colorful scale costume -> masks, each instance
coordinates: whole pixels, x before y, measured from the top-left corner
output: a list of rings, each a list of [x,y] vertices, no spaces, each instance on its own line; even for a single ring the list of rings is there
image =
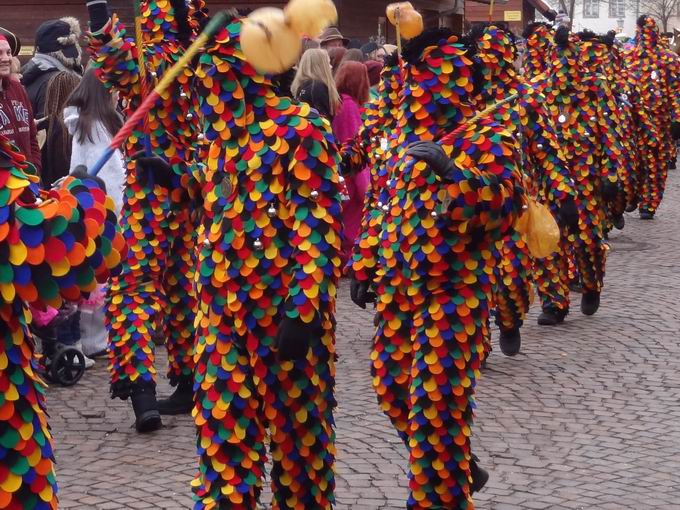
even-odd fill
[[[147,140],[154,155],[164,156],[174,170],[174,181],[169,190],[137,175],[134,161],[128,160],[128,173],[121,225],[129,250],[120,277],[113,281],[108,294],[107,320],[109,329],[111,388],[112,396],[126,399],[136,387],[156,388],[152,337],[159,328],[166,335],[169,360],[168,376],[173,386],[182,380],[191,380],[193,369],[194,316],[196,303],[192,284],[195,261],[195,234],[199,218],[197,208],[186,206],[193,198],[192,166],[195,160],[198,131],[197,100],[193,90],[193,70],[188,68],[163,94],[161,100],[151,109],[144,125],[140,125],[127,141],[126,152],[130,156],[144,149]],[[139,49],[115,15],[103,29],[91,34],[89,49],[100,79],[106,86],[114,88],[128,103],[128,112],[132,112],[163,73],[180,58],[184,50],[183,38],[192,38],[196,23],[181,30],[170,1],[144,0],[141,4],[143,49],[146,68],[141,73],[138,63]],[[200,8],[191,7],[195,14],[200,14]]]
[[[361,261],[375,261],[374,253],[384,213],[383,208],[388,186],[388,176],[385,161],[389,155],[389,145],[397,123],[402,82],[401,64],[396,53],[389,57],[383,69],[376,99],[371,102],[365,110],[362,118],[363,125],[355,139],[347,143],[342,149],[343,161],[347,162],[345,171],[359,171],[368,165],[370,170],[370,179],[365,202],[360,234],[353,249],[354,262],[349,265],[355,278],[364,281],[371,279],[375,272],[375,266],[360,267]],[[361,254],[361,250],[366,250],[369,256],[364,260]]]
[[[110,269],[118,265],[125,246],[123,239],[116,231],[116,219],[113,202],[94,181],[69,177],[56,189],[40,192],[38,188],[39,179],[22,154],[18,153],[6,138],[0,135],[0,337],[2,344],[0,351],[0,508],[15,510],[57,509],[57,488],[53,466],[53,453],[44,400],[44,384],[37,375],[33,340],[28,329],[31,318],[26,305],[60,307],[62,300],[78,301],[82,294],[94,290],[97,283],[106,281]]]
[[[234,18],[214,37],[215,42],[201,57],[197,73],[201,100],[200,110],[206,126],[206,138],[210,143],[206,170],[197,176],[201,183],[205,218],[199,237],[197,285],[196,405],[194,415],[198,433],[199,472],[193,483],[197,509],[254,509],[261,490],[268,441],[272,457],[273,509],[330,509],[334,500],[334,317],[337,280],[340,274],[341,212],[341,185],[337,167],[339,161],[328,122],[306,105],[275,95],[270,78],[257,73],[245,60],[240,45],[241,20]],[[276,339],[291,321],[306,329],[316,324],[319,330],[301,355],[289,360],[281,358],[281,346]]]
[[[423,162],[404,156],[409,142],[437,139],[475,115],[469,103],[474,96],[472,63],[458,38],[446,31],[434,31],[415,38],[405,50],[405,77],[398,127],[391,142],[392,155],[388,164],[390,184],[377,247],[372,253],[368,248],[354,255],[354,273],[377,267],[373,282],[377,297],[377,331],[371,356],[374,384],[379,402],[410,451],[409,497],[407,507],[411,509],[432,508],[473,509],[470,487],[472,462],[470,440],[474,403],[474,388],[484,354],[483,342],[488,326],[488,301],[493,263],[491,252],[495,241],[508,229],[523,202],[517,147],[507,131],[488,119],[469,124],[453,142],[442,147],[457,167],[451,182],[444,182]],[[373,261],[360,260],[372,255]]]
[[[537,80],[534,84],[546,99],[546,106],[558,131],[558,137],[565,154],[571,175],[576,185],[576,203],[579,213],[579,225],[573,248],[575,258],[586,300],[597,300],[598,304],[604,276],[606,248],[604,241],[605,214],[607,206],[605,197],[616,193],[618,178],[618,167],[622,152],[621,143],[615,125],[618,121],[615,100],[604,78],[587,73],[581,63],[576,39],[562,26],[556,36],[555,58],[552,62],[550,76]],[[539,294],[543,302],[543,308],[564,313],[569,309],[568,255],[570,248],[569,236],[564,232],[561,249],[558,253],[543,260],[538,280]]]
[[[559,212],[560,204],[568,197],[574,197],[574,186],[558,141],[553,122],[544,106],[545,98],[533,88],[531,82],[525,82],[518,76],[514,66],[516,55],[514,44],[507,32],[492,25],[475,29],[471,34],[477,46],[476,58],[479,62],[485,79],[479,101],[480,109],[492,106],[514,94],[518,96],[516,100],[496,108],[491,114],[498,123],[503,125],[521,141],[523,160],[524,185],[534,197],[548,204],[556,217]],[[498,261],[495,270],[493,301],[496,308],[496,320],[502,333],[519,329],[528,311],[532,292],[532,259],[525,242],[517,231],[511,229],[497,245]]]
[[[640,171],[640,199],[639,208],[641,215],[652,217],[663,198],[669,162],[673,154],[673,141],[671,137],[671,123],[680,121],[680,80],[677,76],[676,55],[671,61],[671,53],[659,46],[659,32],[655,21],[650,16],[641,16],[638,23],[635,45],[625,57],[632,77],[638,85],[640,94],[639,100],[635,105],[639,121],[637,133]]]
[[[600,37],[589,31],[583,31],[578,34],[581,53],[581,62],[589,73],[598,75],[606,80],[616,100],[616,108],[619,119],[616,126],[623,149],[618,167],[620,185],[616,199],[610,204],[608,215],[615,223],[629,206],[635,202],[637,174],[636,168],[637,160],[637,149],[634,120],[631,111],[633,95],[625,73],[615,65],[616,53],[612,34]]]
[[[526,50],[522,64],[524,76],[528,79],[532,79],[536,77],[544,74],[548,71],[552,57],[553,45],[553,34],[550,26],[545,23],[538,22],[528,24],[523,34],[526,40]]]

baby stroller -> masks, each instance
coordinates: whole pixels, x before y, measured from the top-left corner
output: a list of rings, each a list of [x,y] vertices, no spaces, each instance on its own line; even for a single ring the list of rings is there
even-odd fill
[[[31,333],[40,339],[42,348],[42,355],[38,361],[39,371],[46,380],[66,387],[74,385],[79,381],[85,370],[85,356],[76,346],[62,344],[57,341],[57,328],[71,320],[78,311],[78,307],[73,303],[64,304],[54,315],[54,310],[46,312],[33,312],[34,317],[41,314],[43,320],[34,320],[30,326]]]

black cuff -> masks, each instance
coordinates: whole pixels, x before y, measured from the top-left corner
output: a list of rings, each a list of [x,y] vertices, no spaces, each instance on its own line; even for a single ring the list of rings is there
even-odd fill
[[[110,17],[108,12],[107,1],[105,0],[90,0],[86,3],[89,12],[90,22],[90,30],[93,32],[97,32],[103,28],[109,20]]]

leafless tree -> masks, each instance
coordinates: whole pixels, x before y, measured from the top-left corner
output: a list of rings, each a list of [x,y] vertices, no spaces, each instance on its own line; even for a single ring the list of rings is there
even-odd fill
[[[644,14],[648,14],[657,20],[660,24],[663,32],[668,32],[668,25],[671,17],[678,15],[680,4],[680,0],[629,0],[630,6],[636,9],[636,11],[639,15]]]

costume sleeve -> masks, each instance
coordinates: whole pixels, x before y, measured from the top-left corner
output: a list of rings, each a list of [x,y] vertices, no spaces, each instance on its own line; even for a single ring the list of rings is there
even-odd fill
[[[601,148],[601,177],[614,183],[618,181],[619,165],[622,165],[622,155],[623,151],[622,144],[623,135],[621,129],[622,120],[616,102],[616,100],[609,87],[604,80],[598,80],[599,87],[596,105],[597,111],[599,135],[598,143]]]
[[[442,187],[445,191],[443,213],[450,221],[451,228],[462,233],[478,228],[488,231],[499,229],[503,233],[512,225],[517,215],[527,203],[526,193],[522,185],[522,177],[519,164],[519,148],[516,141],[506,132],[485,124],[473,124],[453,142],[453,146],[443,147],[450,155],[455,168],[442,182]],[[415,165],[426,165],[421,160]]]
[[[63,300],[78,301],[83,293],[95,290],[97,281],[104,282],[109,277],[111,269],[117,267],[125,248],[122,237],[116,231],[116,218],[113,202],[93,179],[82,180],[68,176],[58,189],[40,192],[37,188],[37,178],[27,175],[19,162],[13,166],[0,169],[0,181],[4,190],[0,204],[0,292],[4,301],[9,302],[19,299],[40,306],[49,305],[58,308]]]
[[[560,146],[554,126],[541,104],[531,99],[527,102],[520,102],[520,117],[522,125],[523,139],[523,153],[527,156],[528,164],[524,168],[528,168],[539,196],[551,204],[561,203],[568,196],[575,197],[575,187],[567,165],[566,158]]]
[[[119,92],[122,98],[127,99],[133,107],[138,103],[141,93],[141,83],[137,58],[137,48],[133,38],[128,37],[124,26],[114,14],[106,25],[100,31],[89,33],[89,41],[88,50],[91,56],[91,65],[95,68],[99,80],[108,88],[113,88]]]
[[[341,190],[337,168],[339,158],[334,147],[330,131],[325,132],[321,129],[311,129],[303,136],[289,163],[287,199],[289,203],[289,224],[291,229],[292,263],[289,295],[286,304],[286,314],[292,318],[300,317],[306,323],[312,322],[317,314],[328,310],[340,272],[341,227]]]

